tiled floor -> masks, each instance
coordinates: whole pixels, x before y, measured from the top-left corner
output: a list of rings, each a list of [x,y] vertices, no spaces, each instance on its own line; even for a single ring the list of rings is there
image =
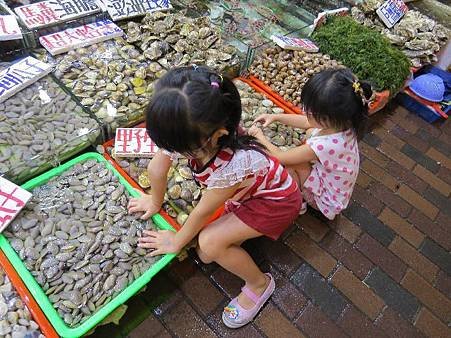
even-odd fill
[[[207,266],[196,263],[194,255],[180,263],[175,263],[156,277],[145,291],[128,302],[129,309],[118,326],[108,325],[97,329],[95,337],[212,337],[216,336],[247,337],[422,337],[451,337],[451,331],[447,326],[451,321],[451,259],[449,250],[451,246],[451,122],[432,126],[401,108],[378,112],[372,119],[370,131],[361,143],[361,171],[351,204],[339,219],[330,223],[310,212],[300,218],[278,242],[263,238],[250,241],[245,246],[262,268],[273,273],[276,278],[277,288],[272,298],[253,323],[239,330],[228,330],[220,320],[222,309],[229,299],[237,294],[241,285],[237,278],[215,265]]]

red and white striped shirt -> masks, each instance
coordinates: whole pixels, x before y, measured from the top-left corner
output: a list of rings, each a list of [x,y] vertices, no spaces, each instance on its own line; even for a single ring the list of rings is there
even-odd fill
[[[293,193],[298,189],[297,184],[278,160],[262,152],[251,149],[241,149],[234,151],[228,148],[219,151],[216,156],[200,169],[195,160],[190,160],[189,164],[197,181],[209,189],[222,188],[230,187],[240,182],[239,188],[231,199],[232,201],[241,202],[253,198],[261,198],[266,199],[279,200]]]

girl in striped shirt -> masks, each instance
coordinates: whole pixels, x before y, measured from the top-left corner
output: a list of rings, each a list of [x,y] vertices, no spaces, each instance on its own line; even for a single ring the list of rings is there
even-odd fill
[[[147,111],[147,133],[162,150],[152,160],[148,168],[153,193],[130,201],[129,212],[145,211],[144,219],[159,211],[162,205],[167,182],[167,174],[176,153],[189,158],[189,164],[198,183],[206,187],[206,191],[180,231],[176,233],[169,231],[147,231],[139,241],[141,247],[152,249],[151,255],[177,253],[198,234],[197,253],[204,263],[216,262],[224,268],[244,280],[245,284],[240,294],[230,302],[224,310],[222,318],[227,327],[238,328],[250,322],[273,293],[275,286],[273,276],[262,272],[241,245],[243,241],[261,236],[266,236],[276,240],[295,219],[299,212],[302,200],[298,185],[276,159],[266,154],[255,138],[239,133],[239,125],[242,111],[239,93],[232,81],[218,75],[205,67],[192,66],[173,69],[156,83],[154,95]],[[219,219],[203,228],[210,216],[225,203],[225,212]]]

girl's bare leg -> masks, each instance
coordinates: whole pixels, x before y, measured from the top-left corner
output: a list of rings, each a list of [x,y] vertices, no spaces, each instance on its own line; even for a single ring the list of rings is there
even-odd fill
[[[269,283],[269,279],[258,267],[250,256],[240,245],[244,240],[262,236],[262,234],[243,223],[235,214],[229,213],[209,225],[200,232],[198,242],[198,253],[201,260],[207,263],[215,261],[225,269],[236,275],[245,281],[246,286],[257,295],[261,295],[266,289]],[[256,304],[245,295],[241,293],[238,298],[239,304],[246,309],[250,309]]]
[[[287,169],[293,178],[297,181],[298,185],[302,188],[304,184],[304,183],[310,175],[312,168],[310,163],[306,163],[299,165],[287,168]]]

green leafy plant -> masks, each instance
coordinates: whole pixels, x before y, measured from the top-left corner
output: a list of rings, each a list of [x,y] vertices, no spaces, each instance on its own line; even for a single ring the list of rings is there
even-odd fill
[[[335,17],[331,18],[313,34],[313,38],[320,47],[321,52],[329,54],[333,58],[341,62],[352,70],[357,75],[359,79],[370,81],[374,86],[376,90],[383,90],[388,89],[392,95],[396,94],[402,87],[410,72],[410,61],[402,52],[391,45],[389,41],[378,32],[370,29],[361,25],[350,17],[347,16],[343,17]]]

